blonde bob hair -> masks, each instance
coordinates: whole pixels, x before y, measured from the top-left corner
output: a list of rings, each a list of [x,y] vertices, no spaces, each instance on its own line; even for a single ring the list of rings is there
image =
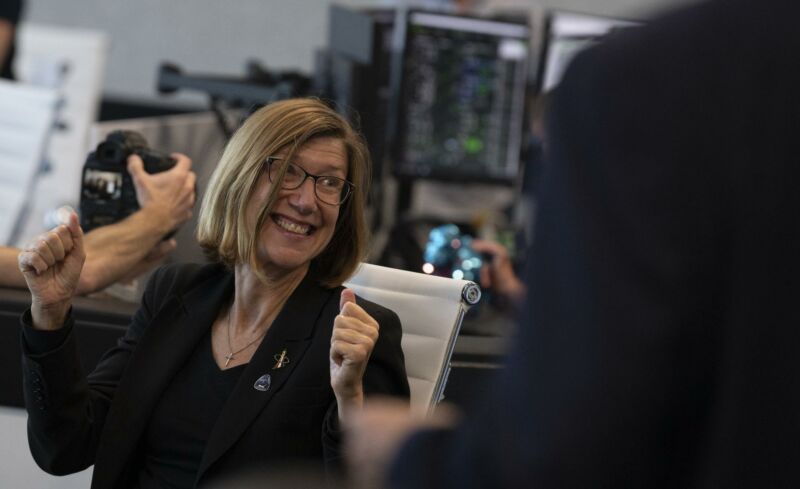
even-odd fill
[[[352,275],[366,253],[368,234],[364,211],[370,178],[370,158],[363,139],[343,117],[317,99],[299,98],[272,103],[260,109],[250,116],[231,138],[211,178],[202,201],[198,220],[197,239],[210,260],[226,264],[230,268],[237,264],[248,263],[262,280],[266,280],[262,266],[257,261],[257,242],[261,230],[278,196],[285,173],[285,167],[271,187],[267,200],[257,216],[255,229],[250,229],[246,219],[246,210],[264,168],[266,157],[284,152],[285,159],[290,160],[301,147],[314,138],[333,137],[343,142],[348,159],[347,178],[355,187],[348,198],[341,206],[333,235],[327,247],[313,259],[311,265],[320,283],[326,287],[336,287]]]

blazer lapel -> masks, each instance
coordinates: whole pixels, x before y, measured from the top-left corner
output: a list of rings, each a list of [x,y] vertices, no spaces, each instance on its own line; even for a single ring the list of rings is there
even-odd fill
[[[168,298],[152,319],[131,357],[129,363],[116,391],[107,419],[97,457],[96,466],[106,467],[103,476],[109,476],[108,481],[97,480],[101,474],[95,474],[93,487],[114,487],[137,446],[151,416],[152,411],[166,388],[213,323],[224,302],[231,296],[233,289],[233,275],[228,273],[211,277],[182,297],[175,295]]]
[[[319,317],[332,292],[319,286],[310,271],[288,300],[268,331],[264,339],[242,374],[236,386],[223,407],[222,411],[210,435],[198,472],[196,482],[200,480],[205,471],[229,449],[242,435],[267,405],[274,394],[278,392],[302,359],[309,345]],[[289,361],[279,368],[277,364],[284,349]]]

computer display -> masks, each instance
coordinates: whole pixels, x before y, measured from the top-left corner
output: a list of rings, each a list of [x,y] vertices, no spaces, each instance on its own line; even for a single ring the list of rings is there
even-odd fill
[[[394,171],[399,177],[443,179],[454,181],[513,181],[518,175],[523,122],[530,29],[524,24],[411,10],[407,15],[405,38],[402,60],[394,151]]]
[[[640,25],[636,22],[592,15],[560,11],[553,11],[548,14],[546,24],[545,43],[539,67],[539,92],[547,92],[554,88],[559,82],[571,60],[581,51],[595,44],[611,33],[620,29],[634,27]]]

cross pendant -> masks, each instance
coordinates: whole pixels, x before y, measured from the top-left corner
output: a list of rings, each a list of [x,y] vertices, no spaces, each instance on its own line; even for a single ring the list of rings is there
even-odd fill
[[[233,353],[230,353],[225,356],[226,361],[225,363],[225,367],[227,367],[229,363],[234,357]]]

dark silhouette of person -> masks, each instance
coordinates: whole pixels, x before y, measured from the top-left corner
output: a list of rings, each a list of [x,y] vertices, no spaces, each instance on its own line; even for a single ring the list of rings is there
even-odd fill
[[[16,27],[19,21],[22,9],[22,0],[3,0],[0,4],[0,78],[10,79],[14,79],[12,66],[15,50],[15,39]]]
[[[371,447],[373,460],[402,442],[388,473],[392,488],[670,488],[800,487],[800,256],[798,130],[800,126],[800,49],[800,3],[784,0],[761,2],[731,0],[697,4],[669,15],[643,28],[621,33],[577,56],[556,92],[549,115],[547,157],[535,234],[525,321],[521,324],[507,364],[490,391],[453,427],[408,432],[416,424],[388,411],[368,411],[354,423],[353,446]],[[364,456],[350,464],[355,472],[371,467]]]

